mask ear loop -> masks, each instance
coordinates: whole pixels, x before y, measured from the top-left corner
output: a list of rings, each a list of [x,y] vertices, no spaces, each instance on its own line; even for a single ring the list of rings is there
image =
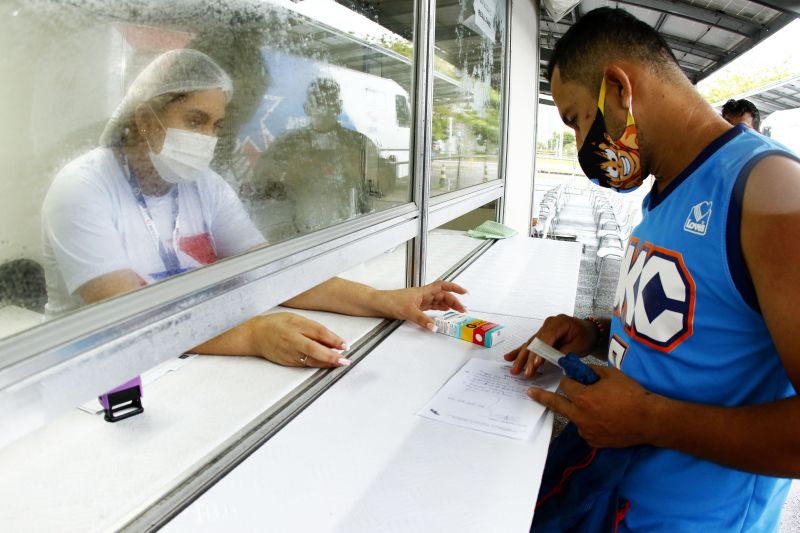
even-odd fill
[[[607,87],[606,84],[606,80],[605,75],[602,79],[601,84],[598,100],[598,107],[604,116],[604,107]],[[633,116],[632,101],[632,93],[629,102],[629,106],[628,113],[626,119],[626,127],[635,124],[635,120]]]
[[[635,124],[635,120],[633,115],[632,102],[632,93],[631,95],[629,105],[628,115],[626,121],[626,127],[630,126]]]
[[[161,127],[166,137],[167,129],[166,128],[149,102],[146,104]],[[157,153],[153,149],[149,142],[149,140],[141,131],[140,133],[144,138],[149,150],[153,153]],[[162,148],[163,151],[163,145]]]
[[[606,92],[606,80],[604,75],[601,82],[599,95],[598,100],[598,107],[604,116],[604,108]]]

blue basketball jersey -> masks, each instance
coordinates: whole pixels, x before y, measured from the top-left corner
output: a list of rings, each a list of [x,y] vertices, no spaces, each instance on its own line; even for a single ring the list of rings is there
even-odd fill
[[[739,406],[765,403],[795,394],[758,307],[757,298],[743,259],[740,242],[742,199],[747,178],[754,165],[769,154],[781,154],[795,158],[785,147],[741,125],[729,130],[705,149],[661,194],[651,193],[643,202],[643,220],[630,237],[615,297],[608,361],[651,391],[677,400],[725,406]],[[631,503],[624,527],[637,531],[770,531],[776,529],[790,481],[730,469],[674,450],[644,447],[636,456],[623,481],[620,495]]]

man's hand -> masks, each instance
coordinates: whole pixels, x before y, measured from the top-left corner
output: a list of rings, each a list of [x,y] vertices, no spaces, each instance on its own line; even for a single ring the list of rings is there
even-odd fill
[[[562,378],[560,386],[564,396],[535,387],[528,388],[528,396],[546,407],[566,417],[576,424],[580,435],[593,447],[624,447],[652,442],[651,428],[653,423],[657,423],[655,413],[660,397],[647,391],[634,380],[628,377],[616,368],[593,366],[593,370],[600,376],[600,380],[593,384],[587,386],[566,377]]]
[[[467,310],[453,293],[466,294],[466,290],[455,283],[443,281],[436,282],[420,287],[386,291],[380,291],[380,296],[382,300],[383,316],[413,322],[429,330],[434,330],[435,321],[423,312],[427,310],[438,310],[442,311],[455,310],[462,313]]]
[[[528,379],[533,377],[536,369],[544,363],[544,360],[526,349],[533,338],[537,338],[564,353],[573,352],[580,356],[587,355],[598,343],[598,330],[591,322],[562,314],[557,316],[549,317],[545,320],[541,328],[524,344],[508,353],[504,357],[506,361],[515,361],[510,372],[514,375],[518,375],[524,370],[524,377]]]

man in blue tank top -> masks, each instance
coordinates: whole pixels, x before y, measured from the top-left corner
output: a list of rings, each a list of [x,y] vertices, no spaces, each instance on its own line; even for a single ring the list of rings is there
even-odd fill
[[[534,531],[775,531],[790,479],[800,477],[800,334],[800,274],[800,164],[795,154],[742,125],[733,127],[712,110],[681,71],[671,51],[656,31],[623,11],[603,7],[584,16],[558,41],[548,68],[553,98],[565,123],[574,129],[583,171],[598,184],[623,191],[637,187],[651,173],[657,181],[643,204],[643,221],[632,233],[622,265],[611,321],[560,316],[548,318],[536,336],[566,353],[588,354],[602,342],[608,345],[609,368],[596,368],[601,380],[589,386],[564,378],[560,396],[532,387],[530,397],[569,418],[574,425],[552,445],[533,525]],[[512,371],[530,376],[542,361],[522,348],[505,355],[515,362]]]

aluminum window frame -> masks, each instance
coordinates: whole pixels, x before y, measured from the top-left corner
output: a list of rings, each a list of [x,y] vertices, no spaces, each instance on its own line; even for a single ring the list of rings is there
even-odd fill
[[[435,0],[414,0],[414,44],[412,148],[411,156],[412,197],[410,202],[248,253],[92,306],[0,340],[0,447],[40,427],[89,398],[100,393],[320,283],[391,248],[408,242],[409,260],[406,266],[409,286],[419,286],[424,282],[428,231],[497,199],[496,219],[502,221],[502,203],[505,192],[508,125],[511,0],[505,0],[504,48],[501,84],[503,98],[497,179],[431,198],[431,118],[433,100],[435,27]],[[339,378],[321,380],[283,405],[287,421]],[[450,278],[491,246],[486,242],[451,267],[445,277]],[[373,347],[395,328],[383,326],[366,344]],[[257,443],[262,443],[282,425],[276,421]],[[228,465],[234,467],[241,453],[229,457]]]
[[[0,446],[34,430],[89,398],[97,395],[288,299],[417,235],[419,222],[418,211],[412,206],[404,206],[388,220],[378,214],[349,222],[320,232],[256,251],[88,308],[0,341],[0,357],[15,351],[22,359],[0,370]],[[99,328],[93,325],[94,321],[107,323]]]

